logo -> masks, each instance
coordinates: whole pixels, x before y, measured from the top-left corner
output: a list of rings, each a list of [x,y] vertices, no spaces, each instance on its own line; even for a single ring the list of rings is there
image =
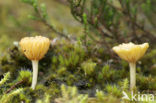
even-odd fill
[[[146,102],[150,101],[154,101],[154,96],[156,95],[152,94],[141,94],[139,91],[138,94],[134,94],[133,92],[133,90],[129,96],[126,92],[123,91],[122,93],[123,95],[122,99],[124,100],[135,101],[146,101]]]

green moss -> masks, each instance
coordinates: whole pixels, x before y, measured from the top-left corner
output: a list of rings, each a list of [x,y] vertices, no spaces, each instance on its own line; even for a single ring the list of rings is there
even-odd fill
[[[48,23],[52,23],[53,26],[58,30],[64,33],[71,34],[77,39],[70,41],[60,37],[57,37],[58,39],[50,48],[48,52],[42,60],[40,60],[39,66],[38,81],[37,88],[33,91],[30,87],[32,79],[32,68],[31,61],[27,59],[21,51],[19,46],[12,45],[14,40],[19,40],[21,37],[39,35],[39,34],[48,36],[52,39],[58,35],[48,29],[43,23],[37,21],[33,21],[27,18],[27,15],[33,14],[31,15],[37,16],[37,14],[33,11],[31,7],[16,1],[6,1],[2,0],[7,4],[5,7],[0,5],[0,54],[1,52],[0,61],[0,102],[5,100],[9,103],[18,103],[22,101],[25,103],[53,103],[55,99],[61,100],[62,103],[128,103],[130,102],[121,100],[123,90],[128,94],[130,94],[129,85],[129,66],[127,62],[119,59],[111,53],[108,49],[111,49],[112,45],[116,44],[112,39],[104,38],[94,29],[98,26],[98,18],[89,18],[95,22],[94,27],[90,27],[87,29],[92,29],[91,31],[87,31],[88,36],[95,35],[92,37],[98,40],[103,39],[97,42],[93,42],[91,38],[88,37],[86,45],[84,45],[84,35],[83,26],[75,21],[71,15],[68,6],[60,4],[58,1],[50,0],[45,1],[43,0],[39,1],[39,3],[45,2],[47,6],[48,13],[49,17]],[[137,63],[137,86],[136,91],[156,91],[156,77],[155,79],[156,71],[156,50],[154,44],[151,44],[152,50],[149,50],[147,54]],[[120,26],[126,26],[123,20],[119,26],[120,29],[114,33],[119,32],[119,34],[122,34],[126,31],[128,34],[128,30],[121,27]],[[107,17],[103,19],[105,19],[110,19],[106,21],[106,26],[112,25],[112,18]],[[111,9],[106,11],[105,16],[109,10],[108,16],[111,16],[113,11]],[[94,15],[99,11],[94,9]],[[14,87],[9,93],[5,93],[13,87]],[[41,13],[45,13],[45,12],[43,7]],[[109,42],[109,44],[105,43],[103,43],[104,41]],[[10,74],[8,73],[5,75],[3,74],[10,71]],[[92,1],[97,3],[101,1]],[[98,4],[94,6],[99,8]],[[106,6],[105,5],[106,9],[111,8]],[[102,18],[99,20],[104,22]],[[126,42],[129,38],[125,40]],[[113,17],[114,19],[118,18]],[[118,26],[113,27],[117,28]],[[109,29],[113,29],[112,27]],[[19,84],[17,83],[22,82]]]
[[[9,71],[13,74],[10,83],[6,85],[6,89],[2,89],[1,92],[9,89],[13,85],[19,81],[23,80],[27,81],[16,87],[20,87],[24,88],[23,93],[20,93],[19,96],[13,99],[15,101],[23,100],[29,103],[36,101],[40,102],[44,100],[39,98],[46,98],[46,95],[50,95],[50,101],[53,101],[55,98],[60,97],[61,93],[60,86],[63,84],[70,86],[76,86],[79,91],[86,94],[94,96],[97,94],[90,92],[96,89],[103,90],[104,94],[104,97],[100,97],[104,101],[108,100],[105,98],[112,98],[112,96],[117,98],[121,98],[122,94],[121,94],[123,90],[129,92],[129,68],[128,63],[123,61],[119,65],[115,63],[106,63],[105,59],[102,59],[103,62],[98,62],[94,55],[99,51],[95,49],[95,54],[93,52],[91,57],[89,52],[89,55],[81,44],[71,44],[67,42],[66,43],[57,41],[57,44],[51,47],[46,56],[40,61],[39,70],[39,75],[38,84],[34,92],[29,88],[31,81],[31,62],[23,55],[18,47],[12,47],[5,56],[1,57],[1,67],[4,72]],[[138,64],[137,73],[137,86],[139,91],[146,90],[155,90],[156,88],[155,82],[156,78],[153,78],[152,74],[148,76],[142,75],[147,71],[141,68],[147,67],[142,64]],[[88,100],[97,101],[101,101],[96,98],[93,100],[89,98]],[[147,57],[148,60],[148,56],[143,58],[143,63]],[[19,71],[19,75],[17,75],[17,71]],[[20,69],[24,67],[26,69]],[[115,101],[119,101],[116,98]],[[102,55],[107,55],[103,53]],[[145,61],[148,62],[150,61]],[[85,74],[86,71],[86,76]]]

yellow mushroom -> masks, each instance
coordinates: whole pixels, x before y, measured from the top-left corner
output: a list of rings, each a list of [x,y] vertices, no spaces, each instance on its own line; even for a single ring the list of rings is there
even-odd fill
[[[145,53],[149,46],[149,45],[150,44],[146,43],[139,45],[137,45],[133,43],[129,42],[131,43],[124,43],[118,46],[113,47],[113,51],[116,53],[117,53],[118,56],[124,60],[125,60],[129,63],[130,69],[130,88],[133,89],[136,85],[136,63]]]
[[[20,45],[20,46],[23,52],[28,59],[32,61],[33,70],[33,74],[32,87],[31,85],[32,89],[35,89],[35,87],[37,83],[38,67],[38,61],[44,57],[44,56],[47,52],[49,48],[50,44],[50,40],[48,38],[40,36],[37,36],[33,37],[26,37],[22,39],[21,38]]]

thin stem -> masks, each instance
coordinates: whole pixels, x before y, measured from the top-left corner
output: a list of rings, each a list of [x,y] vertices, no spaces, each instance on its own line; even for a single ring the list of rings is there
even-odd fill
[[[25,81],[23,80],[20,81],[16,83],[12,86],[9,88],[10,89],[6,91],[6,93],[10,93],[15,87],[23,83]]]
[[[66,38],[66,39],[70,40],[69,36],[68,35],[61,32],[60,32],[54,28],[54,26],[48,23],[46,19],[43,18],[38,8],[34,8],[34,9],[39,16],[40,19],[38,20],[40,21],[46,25],[54,32],[61,36]]]
[[[31,88],[34,90],[37,83],[38,69],[38,61],[34,60],[32,61],[33,71],[33,76]]]
[[[134,88],[135,86],[136,88],[136,63],[129,63],[130,69],[130,89],[133,90]]]

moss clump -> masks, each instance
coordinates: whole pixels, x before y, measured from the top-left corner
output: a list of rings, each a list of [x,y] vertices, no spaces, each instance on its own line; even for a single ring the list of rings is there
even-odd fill
[[[45,98],[51,102],[57,98],[61,98],[61,85],[64,84],[68,89],[68,86],[74,87],[78,93],[77,95],[81,94],[88,95],[87,103],[102,103],[114,97],[110,103],[113,101],[120,101],[117,99],[122,98],[122,90],[130,94],[129,87],[129,79],[127,75],[129,71],[127,62],[122,61],[121,65],[112,60],[108,59],[109,57],[107,59],[99,57],[102,55],[107,55],[107,53],[99,54],[96,58],[96,56],[99,51],[97,48],[94,52],[89,51],[92,50],[82,46],[82,44],[78,43],[73,44],[62,40],[60,43],[58,40],[57,44],[52,46],[43,60],[39,61],[41,65],[40,68],[38,84],[35,90],[33,91],[29,88],[31,81],[31,65],[27,59],[23,55],[18,47],[13,47],[9,50],[7,54],[1,58],[2,65],[1,65],[3,72],[10,71],[13,78],[9,78],[11,79],[2,87],[1,93],[8,91],[10,87],[15,86],[12,91],[18,88],[23,88],[23,91],[12,99],[12,101],[24,101],[28,103],[35,102],[44,102]],[[146,64],[139,64],[137,70],[137,88],[136,93],[139,89],[139,91],[149,90],[148,91],[156,89],[155,83],[156,79],[153,75],[151,70],[146,71]],[[147,65],[149,61],[145,59],[151,58],[150,53],[144,58],[143,58],[142,62],[146,62]],[[18,83],[22,81],[26,81],[19,84]],[[72,98],[77,98],[77,96],[73,96]],[[26,67],[30,67],[27,71]],[[19,75],[17,75],[17,71],[19,71]],[[72,92],[72,88],[71,91],[69,89],[69,93]],[[73,99],[69,99],[68,103]],[[20,69],[19,67],[24,68],[26,69]],[[152,75],[148,75],[149,72]],[[96,91],[100,89],[102,91]],[[103,95],[99,97],[98,95]]]

